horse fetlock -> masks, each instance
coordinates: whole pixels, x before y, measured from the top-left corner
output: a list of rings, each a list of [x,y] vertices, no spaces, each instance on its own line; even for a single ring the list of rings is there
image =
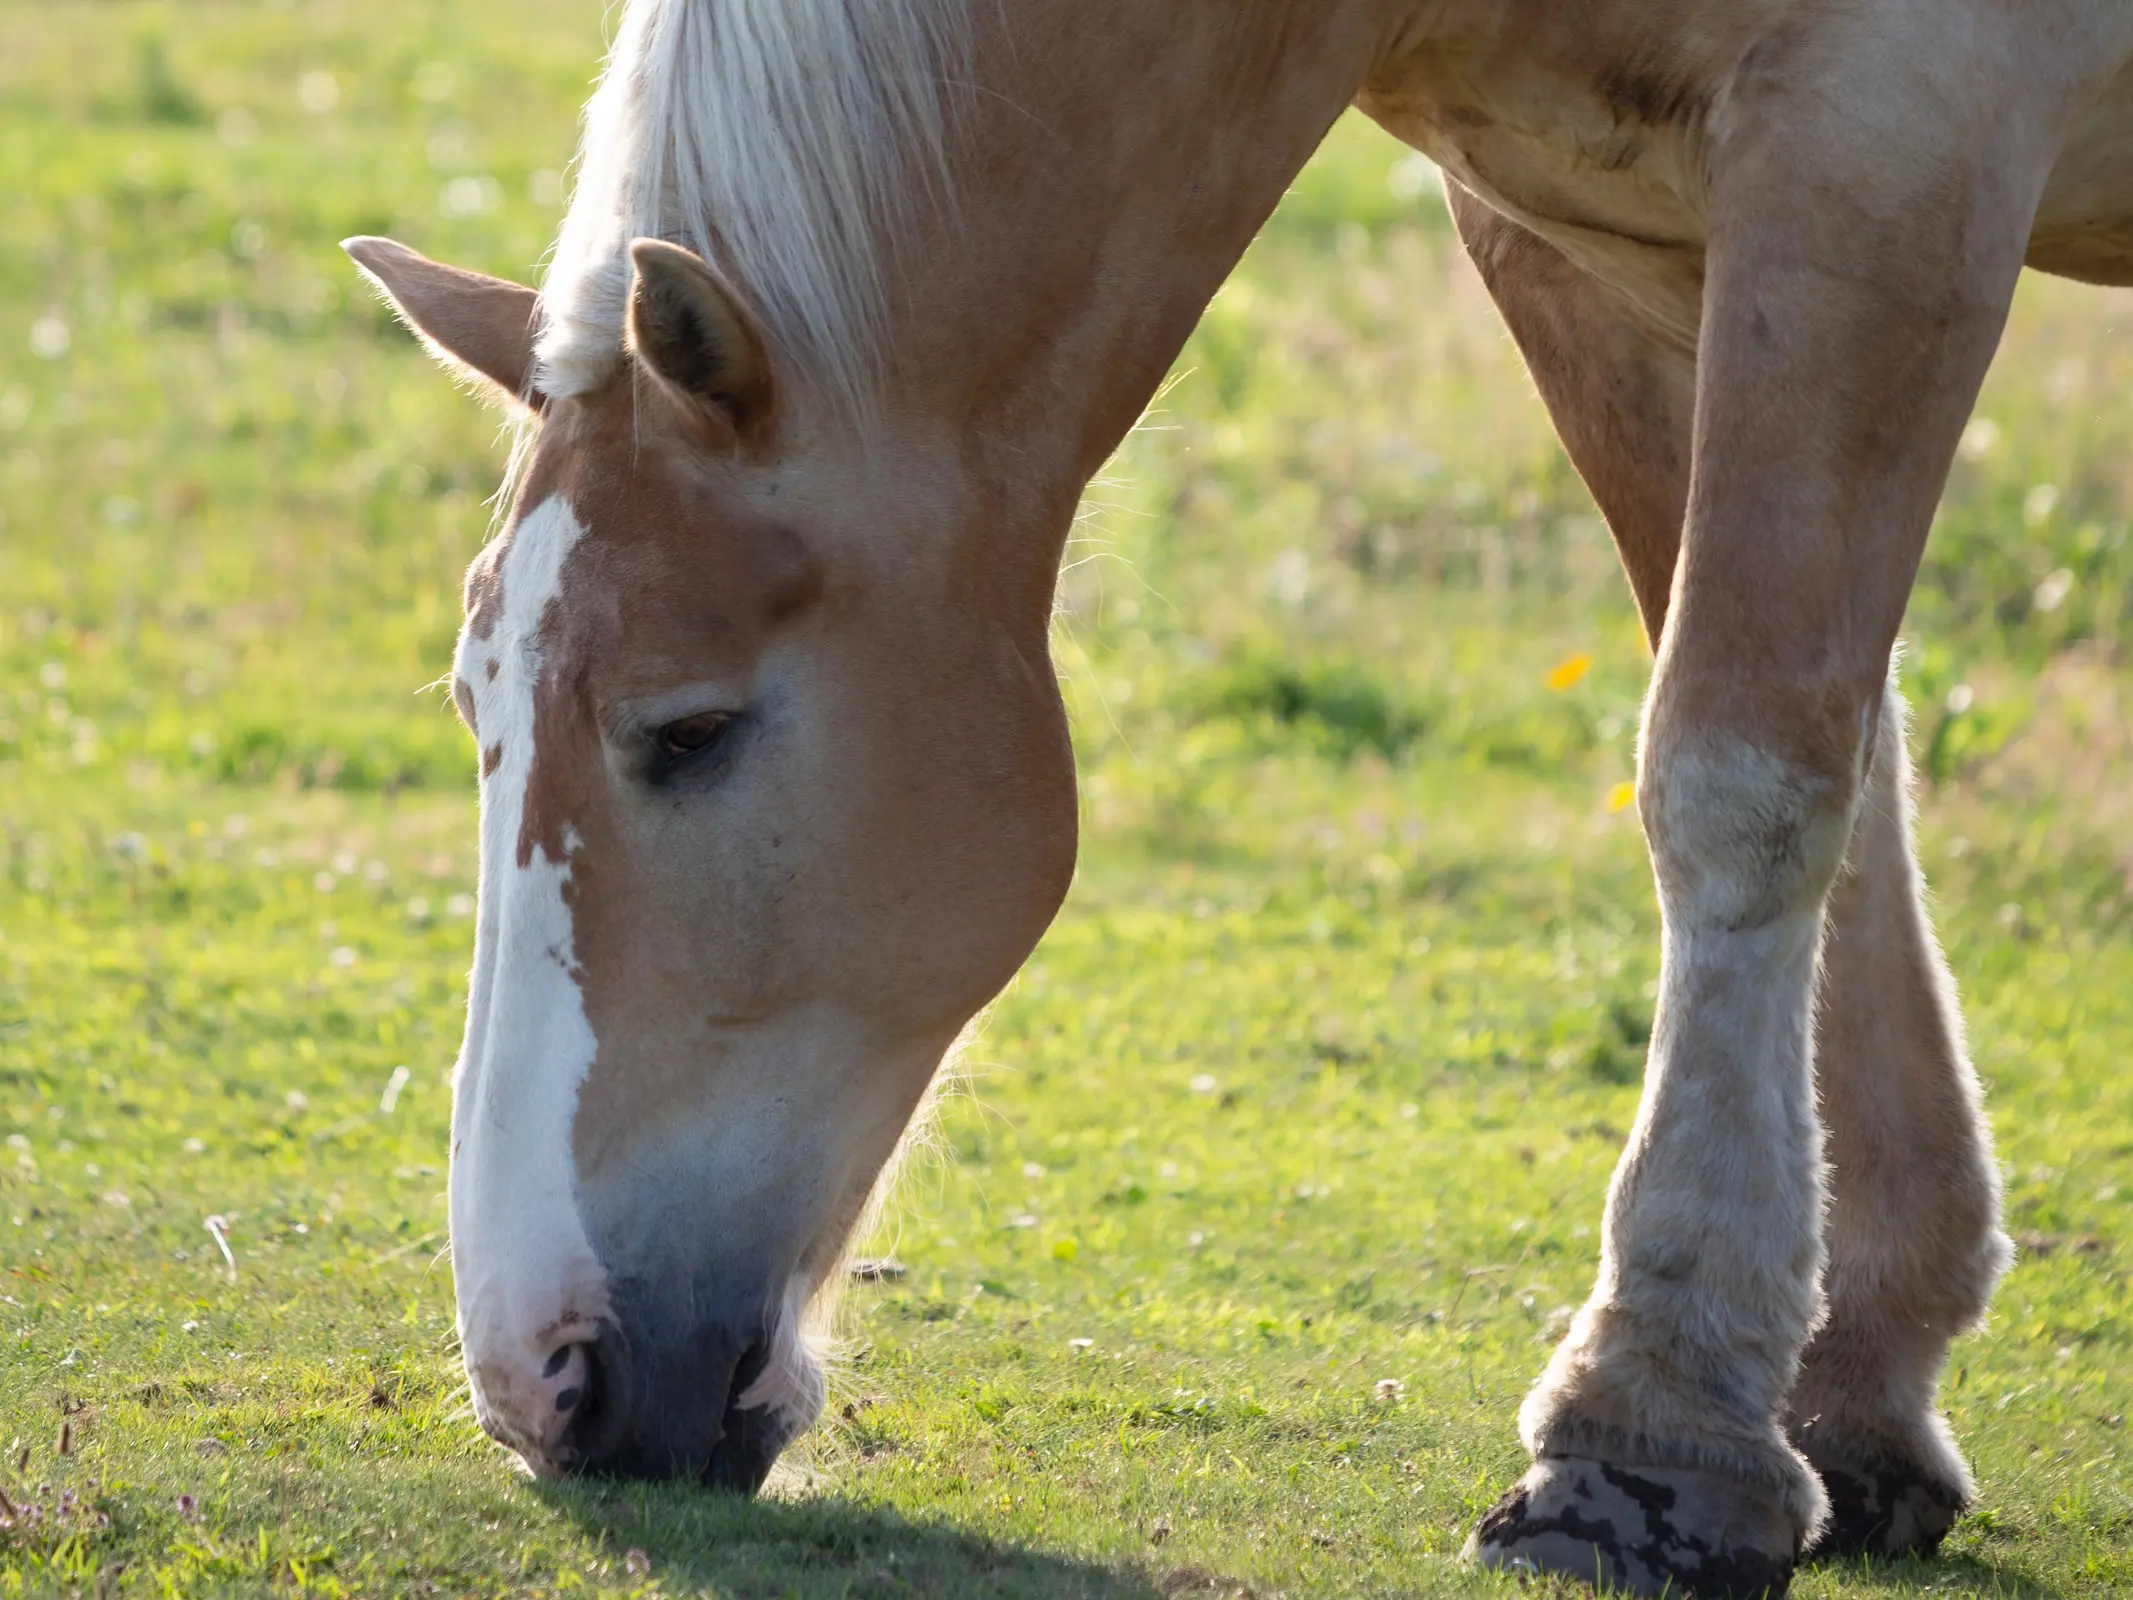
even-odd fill
[[[1907,1260],[1859,1240],[1857,1226],[1832,1228],[1831,1255],[1824,1281],[1828,1310],[1805,1352],[1788,1407],[1796,1420],[1840,1419],[1844,1427],[1905,1438],[1917,1417],[1932,1415],[1932,1403],[1950,1343],[1960,1333],[1979,1324],[2012,1248],[1994,1218],[1986,1217],[1959,1239],[1941,1236],[1932,1255],[1920,1250]]]
[[[1825,1328],[1808,1351],[1790,1403],[1790,1438],[1821,1478],[1831,1513],[1813,1548],[1820,1553],[1896,1554],[1933,1549],[1976,1495],[1971,1475],[1945,1418],[1935,1409],[1935,1393],[1947,1346],[1946,1332],[1858,1323]]]
[[[1492,1569],[1526,1575],[1554,1573],[1642,1596],[1691,1596],[1701,1600],[1740,1600],[1785,1594],[1805,1540],[1797,1521],[1769,1489],[1714,1472],[1669,1466],[1625,1466],[1590,1457],[1556,1456],[1541,1459],[1477,1524],[1464,1548],[1468,1558]]]
[[[1782,1395],[1792,1374],[1791,1345],[1737,1344],[1697,1353],[1662,1318],[1630,1316],[1621,1305],[1588,1305],[1521,1406],[1520,1438],[1536,1462],[1558,1457],[1597,1460],[1618,1467],[1696,1472],[1739,1484],[1780,1508],[1803,1542],[1820,1526],[1826,1507],[1819,1479],[1779,1426]]]

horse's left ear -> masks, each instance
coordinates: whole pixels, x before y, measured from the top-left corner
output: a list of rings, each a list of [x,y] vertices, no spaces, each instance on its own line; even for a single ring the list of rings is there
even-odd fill
[[[744,442],[761,437],[773,413],[774,389],[766,342],[757,321],[723,279],[702,257],[679,245],[653,238],[638,238],[630,246],[633,275],[628,321],[630,347],[648,370],[682,398],[729,424]]]
[[[515,283],[435,262],[390,238],[358,237],[342,241],[342,247],[398,314],[446,367],[475,379],[510,403],[539,410],[543,401],[532,386],[537,319],[536,291]]]

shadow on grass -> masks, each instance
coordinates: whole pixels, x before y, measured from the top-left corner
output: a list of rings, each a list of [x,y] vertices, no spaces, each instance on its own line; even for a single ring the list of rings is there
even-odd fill
[[[1934,1556],[1881,1559],[1866,1557],[1837,1557],[1809,1562],[1811,1567],[1865,1588],[1897,1595],[1929,1592],[1936,1596],[1972,1596],[1984,1600],[2060,1600],[2063,1592],[2022,1572],[2005,1569],[1972,1553],[1942,1553]]]
[[[666,1589],[709,1588],[725,1600],[792,1596],[810,1600],[915,1596],[984,1595],[989,1600],[1177,1600],[1238,1594],[1240,1586],[1188,1570],[1153,1575],[1048,1553],[830,1498],[793,1501],[742,1498],[696,1487],[615,1483],[541,1483],[534,1491],[620,1560],[632,1549],[642,1550]]]

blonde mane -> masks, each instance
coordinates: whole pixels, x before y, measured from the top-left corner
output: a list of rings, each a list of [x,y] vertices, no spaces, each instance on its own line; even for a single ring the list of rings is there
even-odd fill
[[[949,92],[967,81],[972,29],[966,0],[629,0],[606,71],[587,108],[574,194],[544,285],[537,385],[554,398],[583,393],[604,383],[620,361],[632,237],[657,236],[683,243],[721,264],[754,304],[781,356],[830,397],[856,403],[876,377],[896,253],[922,203],[944,203]]]

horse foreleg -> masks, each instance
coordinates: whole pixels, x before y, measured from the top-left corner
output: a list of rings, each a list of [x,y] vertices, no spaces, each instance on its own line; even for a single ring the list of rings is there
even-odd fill
[[[1836,1476],[1892,1499],[1876,1536],[1888,1542],[1937,1536],[1923,1502],[1959,1502],[1968,1485],[1930,1403],[1947,1336],[1979,1308],[2000,1260],[1989,1162],[1937,954],[1919,909],[1904,809],[1901,726],[1885,696],[1891,645],[1946,463],[2005,314],[2026,218],[2020,162],[1965,171],[1962,196],[1909,207],[1893,195],[1834,229],[1821,188],[1782,171],[1802,154],[1800,141],[1748,153],[1727,229],[1715,229],[1697,393],[1697,459],[1673,618],[1662,618],[1656,570],[1638,575],[1637,555],[1665,547],[1649,513],[1622,544],[1651,626],[1664,625],[1638,788],[1666,920],[1660,1008],[1639,1122],[1611,1189],[1598,1285],[1521,1416],[1536,1467],[1476,1530],[1482,1558],[1606,1576],[1639,1590],[1753,1593],[1780,1588],[1827,1513],[1820,1483],[1783,1431],[1802,1348],[1821,1317],[1823,1172],[1811,1083],[1814,991],[1826,899],[1848,852],[1859,875],[1832,909],[1863,941],[1895,932],[1875,962],[1835,963],[1825,1017],[1838,1057],[1823,1084],[1837,1132],[1835,1308],[1797,1412],[1804,1441]],[[1539,333],[1576,328],[1559,292],[1522,311],[1494,284],[1531,360]],[[1953,1217],[1925,1219],[1915,1199],[1886,1208],[1903,1177],[1863,1166],[1880,1156],[1961,1203]],[[1594,377],[1561,384],[1535,372],[1560,421]],[[1620,535],[1626,507],[1581,459]],[[1563,429],[1570,445],[1608,433],[1589,419]],[[1647,460],[1678,458],[1678,440],[1652,440]],[[1927,1313],[1931,1336],[1895,1326]]]
[[[1825,1482],[1831,1511],[1819,1548],[1886,1553],[1933,1546],[1973,1495],[1968,1472],[1933,1401],[1950,1339],[1980,1317],[2007,1259],[1991,1145],[1946,966],[1925,910],[1914,839],[1902,703],[1891,685],[1848,858],[1828,901],[1813,1050],[1830,1192],[1825,1224],[1825,1316],[1809,1343],[1789,1405],[1792,1437]],[[1506,320],[1568,450],[1612,530],[1652,643],[1661,641],[1688,497],[1695,356],[1645,324],[1610,290],[1537,236],[1448,181],[1447,194],[1462,239]]]
[[[1710,950],[1705,991],[1729,964],[1738,990],[1743,968],[1781,958],[1778,985],[1794,992],[1793,1017],[1780,999],[1764,1013],[1684,1032],[1684,953],[1672,937],[1644,1109],[1610,1197],[1599,1286],[1524,1410],[1524,1433],[1537,1465],[1478,1526],[1468,1550],[1490,1565],[1551,1570],[1651,1593],[1687,1578],[1696,1588],[1749,1594],[1785,1586],[1803,1531],[1821,1515],[1817,1483],[1786,1445],[1775,1418],[1814,1308],[1813,1222],[1818,1199],[1812,1104],[1805,1085],[1816,893],[1812,883],[1787,885],[1795,905],[1762,951]],[[1454,217],[1572,456],[1609,523],[1653,645],[1661,646],[1688,505],[1696,355],[1647,328],[1624,302],[1545,241],[1448,183]],[[1735,1086],[1706,1082],[1725,1075],[1745,1080],[1756,1117],[1749,1134],[1762,1222],[1776,1220],[1785,1239],[1775,1260],[1752,1247],[1741,1260],[1699,1259],[1695,1239],[1709,1213],[1735,1213],[1724,1233],[1746,1232],[1740,1190],[1708,1165],[1721,1151],[1720,1106],[1696,1103]],[[1701,1328],[1676,1365],[1672,1328],[1685,1312]]]

